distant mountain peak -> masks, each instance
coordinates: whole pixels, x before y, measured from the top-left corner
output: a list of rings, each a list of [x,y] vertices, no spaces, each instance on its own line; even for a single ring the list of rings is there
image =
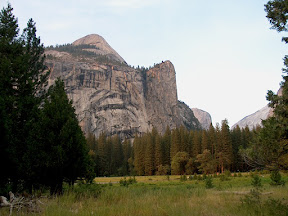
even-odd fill
[[[109,45],[103,37],[97,34],[92,34],[85,36],[73,42],[72,45],[76,46],[81,45],[92,45],[96,47],[94,50],[93,48],[85,49],[85,50],[96,53],[97,54],[106,56],[110,59],[123,63],[126,63],[124,59]]]
[[[248,115],[232,126],[232,129],[236,127],[237,125],[241,128],[245,128],[247,126],[251,129],[255,128],[258,126],[262,126],[262,120],[265,120],[270,117],[273,116],[273,108],[272,108],[267,105],[266,106],[252,114]],[[282,96],[282,92],[283,90],[284,89],[280,88],[277,93],[278,96]]]

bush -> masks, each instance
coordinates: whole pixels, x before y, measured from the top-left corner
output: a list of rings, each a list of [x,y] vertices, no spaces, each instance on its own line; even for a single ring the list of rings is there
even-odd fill
[[[213,181],[211,176],[210,176],[206,178],[205,183],[205,187],[208,189],[215,187],[213,185]]]
[[[224,173],[225,176],[227,177],[231,177],[231,172],[229,170],[225,170]]]
[[[204,180],[203,179],[201,175],[198,175],[197,178],[197,180],[202,181],[200,180]]]
[[[243,205],[248,208],[249,214],[250,215],[263,215],[276,216],[287,215],[288,209],[288,205],[284,203],[280,200],[270,198],[264,202],[261,198],[261,194],[258,188],[255,189],[252,189],[248,195],[245,195],[245,198],[241,199]]]
[[[258,188],[262,187],[261,178],[260,179],[259,175],[253,175],[252,178],[252,182],[251,183],[253,187]]]
[[[202,177],[204,181],[207,177],[206,173],[205,172]]]
[[[180,181],[187,181],[187,176],[185,175],[181,175],[180,177]]]
[[[124,179],[120,179],[119,184],[120,182],[120,186],[126,186],[127,187],[131,184],[137,183],[137,181],[135,177],[135,175],[133,178],[129,177],[128,181],[125,176]]]
[[[78,199],[87,198],[91,197],[96,198],[100,195],[101,191],[101,186],[97,184],[83,184],[81,183],[77,185],[73,188],[74,193],[75,192],[77,200]]]
[[[269,184],[275,186],[281,185],[282,186],[286,185],[285,184],[285,182],[286,181],[282,180],[282,177],[279,171],[277,170],[274,171],[273,170],[270,176],[270,179],[273,181]]]
[[[264,207],[265,205],[268,209],[268,212],[270,216],[277,216],[284,215],[288,215],[288,205],[283,203],[281,200],[280,200],[269,198],[265,203]]]
[[[228,176],[223,174],[221,174],[220,177],[220,181],[226,181],[230,180]]]

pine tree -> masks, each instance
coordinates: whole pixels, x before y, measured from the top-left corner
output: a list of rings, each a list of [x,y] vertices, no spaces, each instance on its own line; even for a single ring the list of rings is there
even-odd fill
[[[53,86],[50,87],[48,93],[49,97],[45,101],[42,112],[41,119],[41,125],[42,129],[41,134],[42,137],[43,149],[39,149],[39,152],[45,152],[46,156],[44,163],[43,171],[47,171],[46,182],[50,187],[50,193],[62,193],[62,184],[64,180],[73,185],[77,177],[84,177],[91,164],[88,155],[87,143],[75,114],[75,110],[72,105],[72,101],[69,101],[64,89],[64,82],[58,79]]]
[[[133,149],[131,145],[131,142],[127,139],[125,139],[122,146],[123,150],[123,157],[124,155],[123,163],[122,168],[123,166],[122,173],[123,177],[124,175],[133,174],[134,170],[133,163],[134,163],[133,158]]]
[[[162,147],[161,136],[157,133],[155,141],[155,166],[156,170],[160,165],[163,165],[163,151]]]
[[[231,132],[232,145],[233,153],[233,159],[232,166],[235,172],[236,171],[242,169],[242,165],[243,165],[242,159],[239,153],[239,149],[243,144],[241,129],[240,128],[238,124]]]
[[[99,165],[98,163],[99,169],[99,175],[101,176],[108,175],[109,161],[109,159],[107,153],[107,146],[106,135],[105,133],[101,133],[98,139],[98,149]]]
[[[111,158],[111,173],[109,174],[118,175],[118,171],[123,165],[124,158],[122,145],[121,142],[120,137],[118,135],[114,135],[112,138]]]
[[[44,65],[44,48],[40,41],[36,36],[36,29],[34,21],[31,19],[28,21],[27,26],[24,30],[21,37],[19,37],[19,30],[17,20],[12,13],[13,9],[9,3],[7,7],[2,9],[0,15],[0,120],[0,161],[9,164],[2,172],[0,181],[4,186],[8,178],[12,181],[15,190],[19,182],[23,182],[22,187],[27,187],[31,192],[31,183],[37,181],[36,175],[27,172],[27,165],[33,160],[29,155],[27,151],[34,146],[35,142],[30,137],[34,137],[37,130],[37,124],[39,116],[39,107],[43,100],[43,94],[45,85],[49,72],[43,72],[47,69]]]
[[[201,153],[201,132],[199,131],[194,131],[193,136],[193,140],[192,153],[192,157],[195,158],[196,158],[197,155]]]
[[[169,127],[167,126],[166,130],[163,136],[163,140],[162,145],[163,145],[162,150],[163,148],[163,164],[165,165],[169,165],[169,167],[171,163],[170,156],[171,140],[171,131]]]
[[[189,152],[189,137],[188,132],[184,126],[182,126],[179,128],[180,138],[180,151]]]
[[[150,133],[145,136],[147,136],[145,150],[145,175],[154,175],[156,169],[155,168],[155,144],[154,139],[151,133]]]
[[[180,151],[181,147],[180,148],[181,143],[181,139],[179,129],[177,128],[175,129],[173,129],[171,133],[171,142],[170,153],[170,157],[171,159]]]
[[[212,124],[209,127],[208,133],[209,145],[211,149],[210,148],[211,152],[212,158],[215,159],[216,145],[217,140],[216,139],[216,133],[215,129]]]
[[[201,142],[201,151],[202,153],[205,149],[210,151],[210,144],[208,134],[206,130],[203,130],[201,136],[202,137]]]
[[[136,135],[133,143],[134,155],[134,168],[136,173],[141,176],[145,174],[145,165],[144,161],[145,155],[145,150],[143,142],[144,141],[143,137],[138,137],[137,133]]]
[[[218,160],[221,170],[222,174],[224,172],[224,168],[230,169],[230,166],[232,162],[233,156],[232,147],[232,143],[229,126],[228,127],[228,122],[227,120],[223,120],[221,126],[220,143],[218,155]]]

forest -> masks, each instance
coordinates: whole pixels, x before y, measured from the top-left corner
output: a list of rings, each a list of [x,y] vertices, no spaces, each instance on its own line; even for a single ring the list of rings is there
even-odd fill
[[[244,130],[236,127],[232,130],[229,129],[227,120],[223,120],[221,126],[218,123],[215,128],[211,125],[208,130],[189,131],[183,127],[170,130],[167,126],[166,133],[162,135],[158,133],[155,127],[152,131],[142,135],[136,135],[134,141],[127,140],[121,141],[119,136],[107,137],[103,132],[99,138],[95,138],[92,133],[87,136],[87,143],[90,150],[89,153],[93,159],[96,165],[95,172],[97,176],[112,176],[135,175],[171,175],[184,174],[188,175],[204,173],[207,174],[222,173],[226,170],[233,172],[243,172],[262,167],[252,167],[246,164],[241,154],[241,149],[245,149],[253,139],[260,127],[251,131],[247,126]]]

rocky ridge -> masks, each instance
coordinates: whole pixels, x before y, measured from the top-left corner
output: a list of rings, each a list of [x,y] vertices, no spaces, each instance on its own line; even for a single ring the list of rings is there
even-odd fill
[[[110,46],[100,35],[89,35],[74,42],[69,48],[72,52],[54,49],[47,49],[45,53],[48,57],[45,64],[52,70],[49,79],[49,85],[53,84],[56,78],[60,77],[64,80],[67,94],[73,102],[81,127],[85,133],[91,132],[98,136],[105,131],[108,135],[119,134],[123,137],[132,137],[136,133],[144,133],[151,130],[155,126],[160,133],[164,133],[167,126],[174,128],[184,124],[190,129],[199,129],[201,126],[190,108],[178,103],[175,70],[173,65],[169,60],[156,65],[149,70],[145,70],[135,69],[127,65],[123,58],[115,51]],[[76,51],[80,54],[75,55]]]
[[[254,128],[258,127],[256,126],[260,126],[262,125],[261,121],[267,119],[270,115],[271,117],[271,108],[266,105],[266,106],[252,114],[245,117],[238,122],[232,126],[232,129],[236,127],[238,125],[241,129],[246,127],[247,125],[250,130],[251,130]]]
[[[236,127],[237,125],[241,128],[246,128],[244,127],[248,126],[250,130],[257,127],[258,126],[262,126],[262,120],[265,120],[270,117],[273,116],[273,109],[266,105],[266,106],[262,108],[254,113],[245,117],[238,122],[232,126],[232,129]],[[282,89],[280,88],[277,93],[277,95],[281,96],[282,94]]]
[[[192,108],[192,110],[194,114],[194,115],[198,120],[199,121],[202,128],[206,130],[208,130],[211,124],[212,124],[212,120],[211,115],[207,112],[197,108]]]

